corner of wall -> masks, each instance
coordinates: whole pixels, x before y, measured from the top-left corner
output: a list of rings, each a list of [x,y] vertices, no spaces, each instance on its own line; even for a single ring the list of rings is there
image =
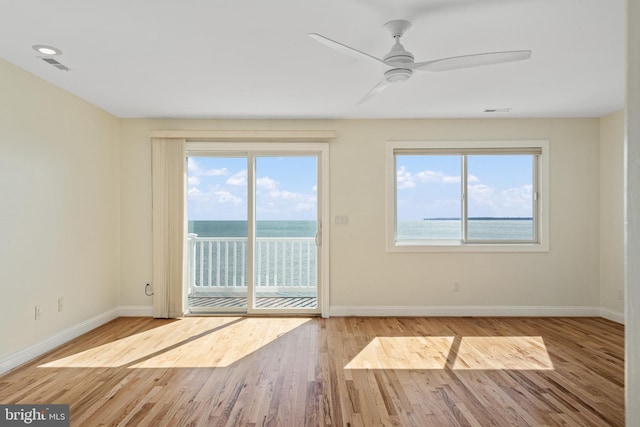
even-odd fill
[[[624,110],[620,110],[599,119],[600,128],[599,191],[600,199],[599,238],[600,264],[599,268],[600,298],[600,304],[602,308],[603,317],[624,323],[624,175],[625,171],[624,160]]]

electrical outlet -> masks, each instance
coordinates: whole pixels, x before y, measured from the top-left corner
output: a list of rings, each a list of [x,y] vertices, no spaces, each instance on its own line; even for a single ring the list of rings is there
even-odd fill
[[[461,286],[459,281],[454,281],[453,284],[452,288],[453,292],[460,292],[461,290]]]
[[[39,320],[41,316],[41,307],[40,305],[36,305],[35,308],[35,320]]]
[[[58,312],[60,312],[64,311],[64,298],[59,298],[58,301]]]

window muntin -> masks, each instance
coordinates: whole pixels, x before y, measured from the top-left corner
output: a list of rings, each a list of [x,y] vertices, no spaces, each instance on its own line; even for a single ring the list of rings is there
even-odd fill
[[[542,191],[549,184],[541,179],[548,174],[548,143],[544,141],[491,142],[473,141],[457,145],[453,143],[388,142],[389,200],[395,202],[389,208],[388,235],[388,249],[392,251],[454,250],[533,251],[548,250],[548,217],[543,217]]]

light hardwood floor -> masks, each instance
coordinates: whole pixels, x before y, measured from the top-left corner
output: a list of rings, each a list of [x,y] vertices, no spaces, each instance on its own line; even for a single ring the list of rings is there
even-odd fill
[[[0,403],[70,403],[71,426],[264,426],[504,426],[624,426],[624,327],[606,320],[593,318],[330,318],[193,317],[176,320],[157,320],[146,318],[119,318],[0,378]]]

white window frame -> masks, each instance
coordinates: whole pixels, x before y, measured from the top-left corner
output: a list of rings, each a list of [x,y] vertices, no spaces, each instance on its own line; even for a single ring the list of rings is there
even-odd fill
[[[386,177],[387,187],[386,208],[387,212],[386,223],[386,248],[388,252],[548,252],[550,247],[549,230],[549,141],[543,140],[506,140],[504,141],[388,141],[386,145]],[[398,242],[396,238],[396,215],[397,211],[396,182],[397,177],[396,154],[406,154],[412,152],[429,151],[433,153],[462,154],[466,151],[483,150],[509,151],[528,148],[540,151],[534,176],[537,186],[536,196],[537,200],[534,220],[537,231],[537,242],[506,242],[502,241],[488,242],[465,242],[461,240],[415,240]]]

